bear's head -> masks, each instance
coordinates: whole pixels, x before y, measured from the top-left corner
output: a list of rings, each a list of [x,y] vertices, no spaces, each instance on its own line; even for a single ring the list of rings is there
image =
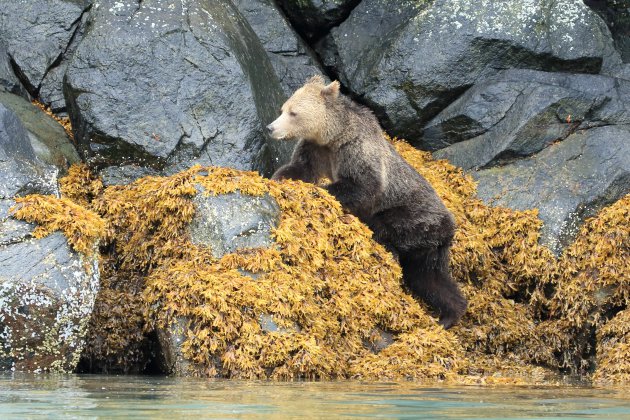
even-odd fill
[[[339,81],[334,81],[327,86],[321,76],[313,76],[284,103],[281,109],[281,115],[266,128],[272,138],[280,140],[287,139],[305,139],[323,145],[327,145],[329,136],[327,132],[334,124],[330,121],[331,109],[339,94]]]

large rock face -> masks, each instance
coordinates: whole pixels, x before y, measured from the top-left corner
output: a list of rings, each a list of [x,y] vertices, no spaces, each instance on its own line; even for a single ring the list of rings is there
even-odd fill
[[[572,242],[585,218],[595,215],[598,210],[614,202],[630,191],[630,128],[626,126],[606,126],[576,132],[561,142],[528,159],[522,160],[506,166],[493,168],[473,173],[478,183],[478,195],[488,203],[518,209],[539,208],[539,217],[545,222],[541,232],[541,242],[557,253],[565,246]]]
[[[508,70],[479,82],[432,120],[426,127],[424,141],[441,158],[446,158],[457,165],[469,170],[477,180],[479,196],[487,202],[522,210],[537,207],[544,224],[541,241],[557,253],[572,240],[584,218],[593,215],[601,208],[630,192],[630,145],[628,141],[630,118],[630,82],[605,76],[539,72],[530,70]]]
[[[525,2],[499,1],[482,1],[478,2],[437,0],[432,2],[399,1],[393,9],[391,2],[380,0],[365,0],[354,9],[348,19],[332,31],[320,51],[323,55],[325,64],[331,67],[348,87],[376,110],[382,121],[393,133],[422,146],[421,126],[460,95],[482,76],[501,68],[512,67],[595,73],[599,71],[606,56],[614,52],[608,30],[599,17],[582,3],[570,0]]]
[[[54,102],[60,108],[61,90],[61,79],[49,73],[61,63],[80,26],[82,15],[90,6],[91,0],[53,0],[49,1],[37,0],[1,0],[0,5],[0,53],[0,81],[12,91],[21,90],[17,83],[17,78],[33,97],[38,97],[43,85],[47,85],[45,97],[48,103]]]
[[[0,101],[0,260],[2,264],[0,268],[0,370],[23,371],[72,371],[77,363],[85,335],[85,330],[98,288],[98,261],[96,257],[86,259],[72,251],[63,235],[56,233],[42,239],[34,239],[32,233],[34,226],[14,219],[8,214],[15,196],[31,193],[57,194],[57,167],[41,162],[31,144],[33,134],[29,133],[15,113],[7,108]],[[36,123],[31,121],[29,125],[33,128]]]
[[[82,144],[84,154],[94,163],[105,166],[133,163],[171,171],[197,163],[265,170],[271,165],[264,155],[266,140],[262,130],[274,117],[285,96],[266,52],[250,26],[233,4],[226,0],[217,2],[203,1],[170,4],[167,8],[160,1],[147,1],[137,4],[103,1],[93,8],[89,27],[68,68],[66,76],[66,95],[77,140]]]

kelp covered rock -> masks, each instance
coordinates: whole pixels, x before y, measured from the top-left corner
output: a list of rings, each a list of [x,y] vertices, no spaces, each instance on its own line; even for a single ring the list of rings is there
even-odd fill
[[[457,220],[458,229],[452,251],[451,268],[471,305],[459,325],[445,332],[417,301],[401,287],[400,269],[389,253],[371,239],[371,232],[319,187],[299,182],[274,183],[254,173],[222,168],[194,168],[170,177],[145,177],[129,185],[105,187],[83,167],[75,167],[61,185],[64,195],[96,211],[107,224],[104,242],[101,292],[90,324],[91,332],[82,365],[85,370],[116,372],[140,372],[154,369],[178,374],[238,378],[289,378],[442,379],[466,383],[537,383],[556,378],[560,372],[595,372],[593,377],[602,383],[627,381],[627,329],[624,322],[628,306],[628,197],[586,222],[578,238],[559,259],[539,243],[541,223],[535,210],[521,211],[489,207],[475,196],[475,183],[459,169],[397,140],[393,146],[432,183]],[[233,199],[251,202],[271,200],[272,206],[262,205],[262,214],[278,205],[267,222],[242,225],[231,237],[248,231],[264,239],[253,248],[226,248],[224,242],[193,241],[194,224],[206,202],[212,208]],[[206,211],[204,218],[220,218],[220,214]]]
[[[280,185],[252,173],[219,168],[194,168],[170,178],[146,177],[126,187],[109,187],[91,205],[110,223],[108,236],[118,267],[116,277],[130,277],[132,273],[146,273],[142,298],[145,303],[126,310],[129,315],[145,313],[148,324],[160,331],[170,330],[170,339],[181,338],[181,346],[162,360],[181,374],[255,378],[293,378],[372,377],[385,374],[399,364],[400,357],[407,355],[416,369],[405,375],[417,377],[445,377],[458,366],[459,347],[451,334],[442,330],[400,286],[400,269],[382,247],[371,240],[369,230],[354,217],[343,214],[339,204],[324,191],[312,185],[296,182]],[[281,211],[279,223],[272,233],[273,243],[263,247],[242,249],[217,257],[207,245],[196,245],[191,241],[190,226],[196,212],[195,201],[199,202],[200,186],[211,196],[228,197],[237,191],[244,196],[273,197]],[[111,321],[121,315],[102,311],[92,324],[100,340],[92,339],[87,351],[96,350],[95,343],[106,341],[112,336]],[[123,329],[117,329],[106,355],[121,354],[130,334]],[[380,331],[395,335],[393,342],[374,359],[372,342],[379,341]],[[122,298],[109,295],[106,305],[110,307]],[[119,295],[134,296],[133,290],[117,291]],[[277,328],[264,326],[270,318]],[[93,183],[82,177],[85,186]],[[80,170],[71,174],[77,179]]]
[[[72,372],[76,367],[85,342],[87,322],[91,314],[99,284],[98,259],[94,251],[95,242],[105,225],[98,216],[66,199],[57,199],[51,196],[32,195],[25,198],[17,198],[15,217],[40,224],[36,227],[10,217],[7,208],[0,204],[0,258],[2,265],[0,272],[0,370],[35,372],[51,371],[60,372]]]
[[[630,304],[630,194],[606,208],[595,218],[588,221],[582,228],[576,240],[566,250],[559,261],[559,275],[554,281],[556,290],[548,305],[552,319],[546,328],[549,335],[557,337],[553,342],[554,351],[562,354],[561,363],[578,371],[596,368],[595,377],[600,381],[627,381],[630,368],[630,358],[627,350],[628,326],[624,324]],[[591,343],[591,337],[597,334],[597,343]]]
[[[98,260],[93,251],[95,242],[104,224],[99,217],[69,200],[35,195],[19,197],[31,193],[58,194],[57,173],[73,155],[62,147],[69,144],[62,129],[40,111],[20,98],[5,93],[0,96],[0,370],[25,371],[55,371],[68,372],[75,369],[85,340],[87,320],[91,313],[98,286]],[[38,227],[13,218],[9,210],[13,205],[18,209],[15,216],[30,222],[41,223]],[[22,213],[22,206],[29,207],[29,214]],[[42,161],[58,164],[59,168]],[[55,230],[64,230],[65,235]]]

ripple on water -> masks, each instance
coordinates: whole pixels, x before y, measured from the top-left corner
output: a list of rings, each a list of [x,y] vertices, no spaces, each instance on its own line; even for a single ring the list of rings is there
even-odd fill
[[[337,382],[256,382],[185,379],[157,377],[84,375],[16,375],[0,377],[0,419],[23,418],[166,418],[173,419],[185,417],[210,418],[339,418],[362,417],[458,419],[551,418],[572,419],[599,418],[630,419],[630,395],[621,390],[571,386],[551,387],[446,387],[425,386],[414,383],[368,383],[341,381]]]

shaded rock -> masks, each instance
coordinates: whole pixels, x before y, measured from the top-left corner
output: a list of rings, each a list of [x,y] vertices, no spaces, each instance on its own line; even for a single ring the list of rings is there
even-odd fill
[[[123,165],[118,167],[114,166],[106,167],[98,173],[102,180],[104,186],[121,185],[126,185],[139,179],[146,176],[155,176],[159,175],[159,172],[153,169],[135,165]]]
[[[10,73],[14,74],[33,97],[38,97],[40,89],[49,72],[60,63],[79,26],[82,15],[92,2],[88,0],[54,0],[50,1],[10,0],[1,0],[0,5],[0,38],[5,43],[4,48],[0,48],[0,67],[0,77],[5,85],[15,85],[15,79]],[[53,89],[58,97],[61,90],[60,78],[57,82]]]
[[[266,332],[275,332],[284,333],[299,332],[300,330],[299,325],[294,323],[293,327],[289,328],[282,327],[278,325],[274,319],[274,315],[265,313],[260,315],[259,320],[260,325],[262,330]]]
[[[544,223],[541,233],[541,242],[557,253],[574,238],[582,221],[586,218],[593,215],[601,208],[619,199],[630,191],[630,127],[627,125],[599,127],[578,131],[568,137],[563,141],[547,148],[531,158],[520,160],[509,165],[473,172],[472,174],[478,182],[478,194],[484,201],[493,205],[522,209],[538,208],[540,218]]]
[[[67,116],[67,110],[63,87],[65,74],[69,63],[84,35],[89,17],[89,11],[91,7],[86,7],[80,18],[76,23],[76,29],[65,51],[58,61],[58,64],[49,69],[39,88],[39,100],[46,105],[48,105],[52,111],[59,115]]]
[[[14,112],[28,132],[28,137],[35,154],[41,161],[47,164],[57,166],[61,171],[73,164],[81,161],[76,149],[60,124],[40,109],[21,97],[8,93],[0,91],[0,104],[1,104]]]
[[[630,63],[630,1],[626,0],[613,0],[609,1],[603,0],[584,0],[584,3],[597,12],[604,20],[608,26],[615,42],[615,47],[620,54],[623,62]]]
[[[0,38],[0,91],[5,90],[12,93],[28,98],[29,94],[16,77],[10,64],[9,60],[3,59],[1,58],[8,57],[6,50],[6,43]]]
[[[94,164],[104,167],[132,163],[172,173],[196,163],[251,169],[271,170],[273,150],[266,150],[263,127],[275,118],[276,111],[283,101],[284,94],[265,51],[246,20],[229,1],[201,1],[174,3],[167,7],[161,2],[152,0],[129,4],[105,0],[92,9],[87,30],[67,69],[65,91],[75,135],[84,155]]]
[[[255,32],[267,54],[287,97],[304,84],[305,80],[316,74],[323,75],[323,72],[314,53],[310,48],[294,31],[289,23],[272,0],[233,0],[233,2]]]
[[[278,2],[294,25],[307,39],[312,41],[326,34],[333,27],[341,23],[349,15],[352,10],[362,0],[308,0],[304,1],[286,0],[279,0]]]
[[[38,160],[31,144],[29,133],[15,113],[6,107],[0,101],[0,199],[4,198],[8,199],[20,195],[25,195],[31,193],[58,194],[56,178],[58,172],[57,168],[45,164]]]
[[[192,363],[183,356],[182,346],[186,338],[187,322],[185,318],[180,317],[166,329],[157,329],[156,333],[159,346],[159,355],[157,363],[161,372],[179,376],[193,375],[196,368]]]
[[[604,76],[541,72],[530,70],[514,70],[502,72],[478,83],[426,125],[422,144],[430,150],[440,150],[435,153],[436,157],[449,159],[453,163],[466,169],[479,168],[491,166],[536,153],[553,143],[562,140],[577,130],[598,126],[616,124],[630,124],[630,104],[627,100],[630,90],[630,82]]]
[[[376,111],[386,128],[416,144],[422,145],[421,127],[483,76],[510,67],[557,71],[598,73],[611,49],[612,41],[605,25],[595,13],[582,3],[566,0],[530,2],[502,2],[430,1],[416,2],[401,0],[394,2],[379,0],[365,0],[354,9],[347,20],[332,30],[319,49],[325,65],[330,67],[351,90]]]

